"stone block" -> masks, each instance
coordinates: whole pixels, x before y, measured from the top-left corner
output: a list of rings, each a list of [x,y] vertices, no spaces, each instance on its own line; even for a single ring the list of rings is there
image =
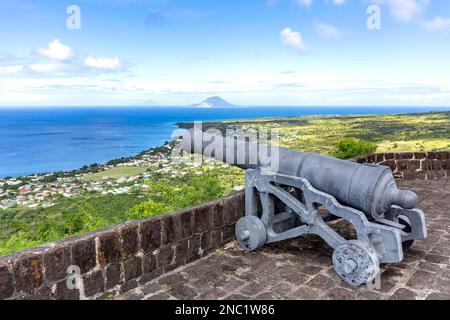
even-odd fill
[[[79,289],[75,288],[71,289],[68,287],[67,283],[64,279],[63,281],[61,281],[56,284],[55,297],[56,300],[79,300],[80,298],[80,293]]]
[[[143,222],[139,225],[140,243],[141,250],[145,253],[150,253],[157,249],[161,246],[161,222],[158,218],[157,220],[152,220]]]
[[[412,171],[419,170],[420,168],[420,160],[412,160],[408,161],[408,164],[407,169]]]
[[[402,153],[399,153],[398,155],[398,159],[402,159],[407,160],[412,159],[414,158],[414,154],[411,152],[406,152]]]
[[[72,256],[72,263],[80,268],[81,273],[86,273],[91,270],[96,266],[96,255],[95,240],[93,236],[92,238],[84,240],[74,242],[71,246]]]
[[[105,266],[110,263],[117,263],[120,259],[121,243],[118,232],[109,231],[104,233],[99,236],[99,246],[97,254],[98,256],[98,260],[101,266]]]
[[[102,270],[96,270],[84,276],[83,277],[83,282],[84,286],[85,296],[88,297],[95,295],[96,293],[103,292],[104,290],[104,281],[103,274]]]
[[[67,271],[68,268],[71,264],[70,247],[61,247],[52,250],[44,254],[43,258],[45,273],[45,277],[46,281],[53,282],[57,282],[57,281],[65,279],[68,274]]]
[[[398,160],[397,163],[397,168],[399,171],[403,171],[408,169],[408,162],[410,161],[406,160]]]
[[[138,250],[138,229],[136,225],[132,226],[128,226],[120,230],[121,248],[121,259],[125,259],[136,254]]]
[[[148,254],[144,256],[142,260],[142,268],[144,273],[151,273],[155,271],[157,267],[157,260],[155,255],[152,254]]]
[[[14,274],[16,285],[16,290],[19,292],[30,292],[34,289],[40,287],[43,283],[43,268],[42,257],[39,255],[33,255],[29,256],[25,255],[17,260],[14,265]]]
[[[186,210],[182,212],[181,212],[179,217],[181,225],[181,239],[186,239],[192,236],[193,232],[193,217],[192,219],[193,214],[192,210]]]
[[[211,210],[212,216],[212,227],[215,228],[221,227],[224,223],[224,209],[223,204],[221,201],[217,201],[213,206]]]
[[[166,216],[161,219],[161,229],[162,245],[172,244],[177,242],[177,241],[181,239],[181,223],[180,219],[178,215],[169,215],[171,216]]]
[[[1,266],[0,267],[0,300],[2,300],[11,297],[14,293],[14,288],[12,280],[12,275],[8,269],[9,268],[5,265]]]
[[[123,262],[124,273],[125,281],[129,281],[129,280],[137,278],[141,275],[142,271],[141,267],[142,267],[141,261],[141,257],[135,257],[130,259]]]
[[[173,261],[174,255],[174,251],[172,247],[172,246],[161,247],[159,254],[158,252],[157,257],[157,264],[158,268],[162,268],[172,263]]]
[[[421,159],[425,159],[427,155],[426,154],[425,152],[415,152],[414,155],[414,159],[421,160]]]
[[[110,264],[110,265],[106,267],[105,272],[106,281],[105,285],[107,291],[108,290],[116,286],[121,280],[121,273],[120,266],[117,262],[116,264]]]
[[[440,160],[433,160],[432,163],[432,170],[437,171],[439,171],[443,169],[442,166],[442,161]]]
[[[211,224],[210,223],[211,217],[210,210],[209,206],[203,205],[201,206],[196,208],[194,212],[194,233],[196,234],[201,233],[209,229]]]
[[[185,262],[188,256],[189,250],[189,242],[188,240],[184,240],[179,242],[178,242],[175,249],[175,262]]]

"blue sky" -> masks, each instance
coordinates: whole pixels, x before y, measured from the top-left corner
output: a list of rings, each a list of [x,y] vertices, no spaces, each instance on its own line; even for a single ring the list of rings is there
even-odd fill
[[[0,106],[123,106],[155,103],[162,105],[185,105],[200,101],[209,96],[219,95],[233,103],[243,105],[307,105],[450,106],[450,1],[444,0],[136,0],[1,0],[0,5]],[[81,29],[67,29],[67,9],[71,4],[80,8]],[[372,5],[379,7],[381,30],[369,30],[367,26],[367,8]]]

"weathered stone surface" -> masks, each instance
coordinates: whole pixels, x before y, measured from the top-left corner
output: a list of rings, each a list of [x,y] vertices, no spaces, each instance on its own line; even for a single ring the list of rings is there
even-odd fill
[[[71,247],[72,255],[72,263],[80,268],[81,273],[86,273],[94,268],[96,264],[96,256],[95,239],[93,236],[92,238],[74,242]]]
[[[157,255],[157,262],[158,266],[163,267],[164,267],[172,263],[173,261],[174,255],[174,251],[172,247],[173,246],[168,246],[161,248],[159,253]]]
[[[193,233],[193,220],[192,216],[193,216],[192,210],[185,210],[180,214],[181,232],[181,239],[186,239],[191,237]]]
[[[43,257],[44,266],[45,270],[45,280],[51,282],[55,282],[64,279],[68,275],[67,270],[71,264],[70,249],[69,247],[61,247],[52,250],[46,253]]]
[[[410,290],[409,290],[405,288],[400,288],[393,294],[392,299],[395,300],[413,300],[416,298],[416,294]]]
[[[120,266],[117,262],[116,264],[110,264],[110,265],[106,267],[105,272],[106,281],[105,285],[107,291],[108,290],[116,286],[121,280],[121,273]]]
[[[8,269],[8,268],[5,264],[4,266],[0,266],[0,300],[8,298],[12,296],[14,292],[14,287],[12,281],[12,276]]]
[[[99,246],[97,254],[98,260],[100,265],[104,266],[110,263],[117,263],[120,259],[121,253],[120,255],[121,249],[121,243],[118,232],[113,232],[109,231],[104,233],[99,236]]]
[[[140,276],[142,272],[141,262],[141,258],[139,257],[135,257],[130,259],[123,262],[124,273],[125,281],[128,281],[132,279],[136,278]]]
[[[411,160],[409,161],[408,162],[407,169],[410,170],[419,170],[420,168],[420,160]]]
[[[156,270],[157,264],[156,256],[152,254],[148,254],[143,257],[142,262],[143,272],[146,273],[151,273]]]
[[[189,250],[189,245],[188,240],[185,240],[181,241],[176,244],[175,253],[175,263],[180,262],[184,263],[186,260],[188,256]]]
[[[88,297],[92,296],[97,293],[105,291],[104,290],[104,281],[103,274],[102,270],[96,270],[86,275],[83,278],[84,289],[86,297]]]
[[[120,289],[120,293],[124,293],[129,291],[137,287],[138,285],[137,281],[134,279],[129,281],[121,285]]]
[[[198,207],[194,212],[194,233],[196,234],[201,233],[209,229],[210,227],[211,214],[210,213],[210,207],[205,205]]]
[[[401,171],[407,170],[408,169],[408,165],[409,161],[405,160],[398,160],[397,163],[397,169]]]
[[[52,300],[54,299],[54,295],[49,287],[45,286],[38,288],[31,291],[25,294],[26,295],[22,298],[25,300],[36,300],[41,301],[48,300]]]
[[[121,247],[122,248],[121,253],[121,258],[125,259],[128,257],[133,256],[137,253],[138,249],[138,227],[135,225],[131,226],[128,226],[124,228],[120,231]]]
[[[202,234],[201,235],[200,243],[203,250],[207,250],[207,249],[211,248],[211,232],[209,231]]]
[[[181,239],[182,235],[181,234],[181,224],[179,216],[175,215],[170,215],[161,219],[162,229],[161,228],[162,241],[162,245],[165,245],[174,243]]]
[[[57,283],[55,293],[55,299],[58,300],[77,300],[80,298],[80,294],[79,289],[73,288],[75,289],[69,289],[69,288],[66,281],[62,281]]]
[[[193,261],[198,259],[202,256],[200,256],[201,240],[200,235],[196,235],[194,236],[188,240],[188,261]]]
[[[144,222],[139,225],[140,238],[140,242],[141,250],[146,253],[150,253],[157,249],[161,246],[161,224],[160,220],[152,220]]]
[[[215,228],[221,227],[224,223],[224,210],[223,203],[221,202],[219,202],[215,204],[211,211],[212,213],[212,227]]]
[[[42,257],[38,255],[33,255],[29,256],[25,256],[15,262],[14,267],[14,272],[16,284],[16,289],[18,292],[22,291],[29,292],[33,289],[41,286],[43,282],[43,270]]]

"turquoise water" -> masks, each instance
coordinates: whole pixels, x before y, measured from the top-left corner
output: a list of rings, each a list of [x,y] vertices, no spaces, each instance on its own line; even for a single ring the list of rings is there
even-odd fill
[[[337,114],[371,114],[421,112],[446,109],[438,108],[400,108],[350,107],[346,108],[316,107],[268,107],[203,109],[195,108],[166,108],[53,108],[32,108],[22,109],[4,108],[0,109],[0,177],[25,175],[38,173],[71,170],[93,163],[103,163],[115,158],[134,155],[143,150],[160,145],[171,137],[176,122],[188,121],[225,120],[262,117]]]

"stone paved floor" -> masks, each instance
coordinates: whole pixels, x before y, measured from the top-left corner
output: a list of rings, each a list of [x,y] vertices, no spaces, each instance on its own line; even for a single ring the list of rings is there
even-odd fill
[[[365,286],[355,289],[348,286],[337,277],[331,263],[332,250],[317,236],[307,236],[267,246],[256,252],[250,253],[240,250],[234,242],[205,258],[175,270],[131,291],[116,297],[115,299],[450,299],[450,179],[435,181],[421,181],[399,182],[402,186],[413,189],[419,194],[421,207],[426,215],[429,235],[427,240],[418,242],[414,247],[408,251],[402,263],[382,266],[381,290],[370,289]],[[341,230],[347,226],[336,226]]]

